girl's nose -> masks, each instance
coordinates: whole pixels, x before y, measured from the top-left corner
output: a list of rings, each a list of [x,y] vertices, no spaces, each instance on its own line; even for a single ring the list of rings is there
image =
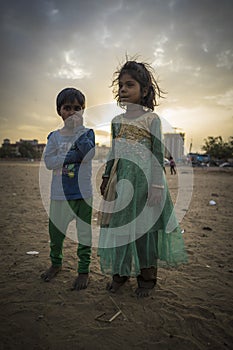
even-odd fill
[[[120,92],[124,92],[125,91],[125,87],[126,86],[122,85],[119,90]]]

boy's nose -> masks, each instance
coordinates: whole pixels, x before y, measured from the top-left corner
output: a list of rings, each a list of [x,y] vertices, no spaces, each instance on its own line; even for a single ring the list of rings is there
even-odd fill
[[[71,107],[69,113],[70,116],[74,114],[76,112],[75,107]]]

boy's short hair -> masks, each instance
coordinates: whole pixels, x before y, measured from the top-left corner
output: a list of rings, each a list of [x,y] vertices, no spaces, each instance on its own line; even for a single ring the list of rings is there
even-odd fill
[[[84,110],[85,108],[85,97],[83,93],[81,91],[74,88],[65,88],[57,95],[56,102],[57,113],[60,115],[60,112],[61,106],[67,103],[74,103],[76,99]]]

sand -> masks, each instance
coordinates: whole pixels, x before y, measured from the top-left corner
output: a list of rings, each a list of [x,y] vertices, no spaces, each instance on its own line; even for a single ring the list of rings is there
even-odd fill
[[[188,264],[174,269],[159,269],[157,286],[150,297],[145,299],[137,299],[134,293],[136,281],[133,277],[116,295],[109,295],[104,287],[110,278],[101,274],[95,247],[93,251],[90,282],[88,289],[79,292],[70,290],[77,273],[76,243],[68,237],[65,241],[63,270],[51,283],[44,283],[39,276],[50,264],[49,255],[48,217],[42,202],[38,183],[39,163],[8,162],[0,161],[1,191],[1,216],[0,220],[1,234],[1,342],[0,349],[57,349],[84,349],[141,349],[177,350],[209,349],[213,350],[233,349],[233,276],[232,239],[233,169],[194,169],[194,187],[190,204],[181,223],[189,259]],[[178,189],[177,177],[170,175],[167,170],[167,180],[174,199]],[[95,319],[103,313],[102,319],[109,319],[120,309],[122,313],[109,323]],[[96,218],[94,214],[93,219],[93,231],[97,234]],[[28,255],[27,251],[38,251],[38,255]],[[213,206],[208,205],[211,199],[217,203]]]

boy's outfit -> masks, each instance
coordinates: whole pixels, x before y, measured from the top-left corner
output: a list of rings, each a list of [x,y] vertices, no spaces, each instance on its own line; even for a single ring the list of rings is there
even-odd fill
[[[92,171],[92,159],[95,153],[95,139],[94,130],[80,126],[76,128],[71,136],[62,135],[59,130],[54,131],[49,134],[44,156],[45,164],[48,170],[53,170],[51,186],[51,196],[49,222],[50,246],[50,256],[52,265],[57,267],[61,266],[63,257],[62,250],[67,228],[70,222],[76,218],[76,223],[78,239],[78,246],[77,253],[79,261],[78,268],[78,273],[88,273],[90,264],[92,232],[91,228],[92,206],[92,185],[91,181]]]

